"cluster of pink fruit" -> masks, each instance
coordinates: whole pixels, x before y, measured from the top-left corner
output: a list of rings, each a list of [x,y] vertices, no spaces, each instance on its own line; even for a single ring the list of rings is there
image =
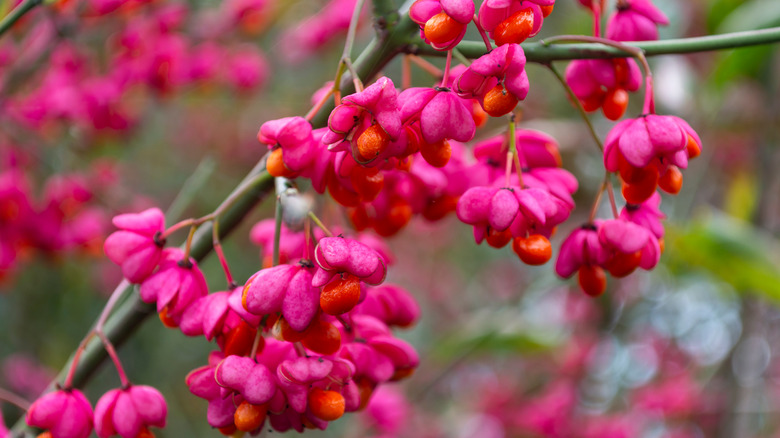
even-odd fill
[[[320,237],[315,247],[303,234],[284,229],[285,245],[279,253],[287,263],[259,270],[242,288],[232,284],[228,291],[209,293],[205,280],[195,261],[176,248],[165,248],[165,238],[174,228],[164,229],[164,216],[157,208],[134,214],[119,215],[112,220],[120,230],[107,237],[104,248],[109,258],[120,266],[127,281],[137,284],[143,301],[156,304],[160,318],[167,327],[179,327],[185,335],[215,340],[219,350],[212,353],[208,364],[191,372],[186,380],[192,393],[209,401],[208,423],[228,435],[238,431],[258,432],[267,423],[276,430],[326,428],[328,423],[365,406],[374,388],[383,383],[409,377],[420,360],[411,345],[393,336],[390,326],[411,326],[419,316],[419,309],[413,298],[399,286],[382,285],[391,256],[378,240],[365,236],[362,241],[343,237]],[[109,392],[98,401],[93,422],[100,437],[117,434],[126,438],[151,436],[147,426],[164,426],[166,405],[155,389],[127,384],[122,389]],[[55,437],[86,437],[92,429],[92,410],[87,400],[76,390],[68,387],[37,400],[27,414],[28,424],[50,430]],[[274,229],[261,222],[252,236],[262,242],[272,238]],[[69,411],[50,408],[58,403],[68,403]]]
[[[9,62],[14,59],[14,68],[4,68],[0,78],[10,92],[19,88],[10,85],[21,81],[19,74],[48,59],[47,67],[27,79],[33,84],[4,102],[2,112],[5,117],[48,138],[56,138],[66,128],[78,127],[84,140],[97,139],[108,134],[125,132],[137,125],[139,117],[145,110],[139,102],[152,106],[153,99],[142,99],[148,94],[165,97],[198,87],[222,86],[243,94],[264,85],[270,73],[264,54],[254,45],[222,42],[240,33],[256,33],[261,31],[274,3],[263,0],[233,0],[222,3],[219,8],[196,10],[184,3],[157,4],[147,1],[94,0],[86,3],[61,1],[55,14],[36,11],[14,27],[24,38],[4,38],[0,44],[0,59]],[[80,32],[103,39],[108,32],[114,34],[104,42],[108,59],[102,59],[60,35],[64,28],[78,26]]]
[[[450,57],[439,87],[396,89],[390,78],[382,77],[368,87],[344,98],[330,115],[327,128],[313,129],[305,118],[295,117],[266,122],[257,137],[270,148],[267,170],[274,176],[309,178],[319,194],[326,190],[344,207],[357,230],[372,228],[383,237],[397,233],[416,213],[435,221],[454,210],[463,222],[474,226],[475,240],[501,248],[510,242],[522,261],[532,265],[545,264],[552,256],[549,237],[574,209],[572,194],[579,188],[576,179],[562,166],[555,140],[542,133],[510,128],[511,133],[484,141],[473,148],[474,160],[467,159],[462,143],[473,139],[486,114],[497,117],[511,113],[529,91],[523,50],[519,43],[539,31],[543,19],[552,9],[552,1],[484,2],[476,18],[471,0],[419,0],[412,5],[409,16],[420,25],[422,37],[437,50],[450,50],[458,44],[472,18],[484,36],[489,51],[468,66],[449,67]],[[605,270],[620,278],[639,268],[653,269],[662,253],[663,231],[656,188],[675,195],[682,187],[682,171],[701,150],[701,140],[695,131],[679,117],[655,115],[651,74],[647,71],[644,112],[639,118],[622,121],[608,134],[604,156],[605,169],[620,175],[626,206],[623,213],[608,221],[592,220],[565,240],[555,270],[565,278],[579,272],[579,284],[588,295],[600,295],[606,288]],[[658,36],[653,23],[663,23],[663,15],[647,1],[623,2],[610,21],[608,34],[617,39]],[[573,61],[567,76],[575,95],[586,103],[591,96],[582,97],[583,89],[603,91],[616,88],[614,81],[627,62],[636,67],[634,60],[596,61],[587,74],[578,71],[592,61]],[[487,32],[498,47],[492,50]],[[517,26],[526,26],[528,31],[517,31]],[[632,22],[642,24],[633,32]]]
[[[97,256],[101,254],[101,242],[108,227],[109,213],[94,200],[106,190],[96,190],[92,187],[110,187],[113,180],[112,172],[107,167],[95,166],[90,173],[55,174],[46,181],[40,197],[35,196],[33,186],[30,182],[30,175],[34,170],[28,155],[14,147],[0,148],[0,282],[9,282],[34,252],[39,252],[55,258],[68,254],[78,253]]]
[[[356,92],[342,98],[332,84],[316,92],[311,102],[317,110],[334,94],[336,103],[325,128],[314,129],[309,117],[290,117],[269,121],[261,125],[257,139],[268,148],[266,168],[272,177],[309,179],[314,190],[346,207],[349,219],[358,233],[370,228],[383,237],[398,233],[416,214],[434,222],[454,211],[462,222],[474,227],[475,240],[499,248],[510,244],[523,262],[538,266],[552,259],[551,237],[572,212],[578,181],[563,168],[556,140],[541,132],[517,129],[511,115],[508,132],[475,144],[471,159],[465,149],[489,116],[499,117],[511,114],[530,89],[521,42],[540,31],[544,20],[553,10],[554,0],[484,0],[477,15],[473,0],[417,0],[408,13],[420,27],[422,38],[435,49],[450,51],[438,86],[398,88],[384,75],[365,88],[355,77]],[[186,379],[191,392],[209,402],[207,421],[227,436],[237,431],[257,433],[267,424],[277,431],[323,428],[347,412],[362,409],[378,385],[410,376],[420,360],[412,346],[392,335],[391,327],[412,325],[420,314],[414,299],[399,286],[382,285],[393,257],[380,241],[365,234],[350,238],[331,233],[316,219],[321,230],[293,229],[265,222],[255,228],[252,238],[263,244],[265,266],[240,287],[233,282],[223,256],[229,290],[209,294],[205,279],[187,249],[165,248],[166,238],[179,227],[165,228],[162,212],[152,209],[113,218],[119,230],[105,241],[105,252],[131,283],[138,284],[142,300],[154,304],[165,326],[180,328],[185,335],[215,340],[219,350],[212,353],[208,364],[191,372]],[[644,114],[617,124],[607,138],[603,157],[607,174],[617,173],[623,182],[624,210],[608,220],[591,219],[564,240],[555,268],[563,278],[578,273],[581,288],[590,295],[600,295],[606,288],[605,270],[618,277],[656,266],[664,246],[657,188],[676,194],[682,185],[681,169],[702,150],[697,133],[680,118],[655,115],[651,75],[647,70]],[[148,426],[163,426],[166,405],[155,389],[125,384],[102,397],[94,414],[84,396],[69,386],[39,399],[28,413],[28,424],[50,430],[56,438],[86,437],[94,424],[101,437],[118,434],[126,438],[149,436]],[[634,60],[572,63],[566,77],[587,111],[602,106],[609,119],[623,116],[628,91],[637,90],[642,81]],[[176,10],[166,11],[150,25],[166,37],[148,46],[166,53],[153,55],[153,68],[138,59],[149,41],[136,38],[149,24],[129,29],[123,38],[122,73],[138,73],[161,92],[173,87],[181,40],[165,33],[178,25]],[[647,0],[624,0],[609,24],[608,36],[615,40],[654,37],[655,25],[665,19]],[[488,52],[468,65],[451,67],[452,53],[473,20],[483,37]]]

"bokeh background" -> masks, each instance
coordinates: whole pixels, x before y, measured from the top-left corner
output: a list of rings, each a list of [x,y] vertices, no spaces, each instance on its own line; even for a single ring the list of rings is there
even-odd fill
[[[780,265],[777,236],[780,231],[780,73],[780,51],[774,45],[713,53],[652,58],[659,112],[684,117],[703,137],[703,154],[688,169],[680,196],[665,196],[661,207],[667,216],[666,251],[654,272],[639,272],[624,280],[611,280],[607,294],[594,300],[554,275],[551,265],[534,268],[523,265],[510,250],[474,245],[470,228],[453,217],[432,224],[419,217],[389,242],[398,260],[388,279],[407,287],[422,304],[422,321],[399,335],[417,347],[423,363],[411,380],[382,389],[363,413],[345,416],[326,431],[307,434],[337,437],[675,437],[780,437]],[[311,94],[334,75],[353,1],[322,0],[153,2],[147,5],[111,7],[111,2],[73,0],[40,7],[0,40],[0,385],[33,400],[50,381],[93,323],[122,274],[102,254],[102,239],[111,231],[110,216],[152,206],[169,207],[170,220],[209,213],[265,153],[254,137],[262,121],[307,113]],[[157,387],[168,398],[169,426],[155,434],[160,437],[219,436],[205,421],[206,402],[189,394],[183,376],[204,363],[213,346],[149,319],[119,352],[132,381]],[[532,90],[522,106],[521,127],[542,130],[559,140],[565,167],[579,177],[578,208],[564,228],[584,223],[603,174],[601,157],[561,87],[545,67],[528,64]],[[780,26],[780,5],[762,0],[654,1],[672,22],[661,30],[661,39]],[[252,224],[273,215],[273,206],[266,202],[223,244],[234,275],[241,282],[262,266],[258,248],[248,238]],[[589,34],[591,17],[574,0],[559,0],[537,39],[559,34]],[[18,191],[31,201],[35,221],[21,242],[7,226],[20,214]],[[119,383],[114,369],[104,365],[85,390],[92,401]],[[219,264],[210,256],[202,265],[213,291],[225,288]],[[370,16],[364,15],[355,48],[362,49],[371,37]],[[602,139],[614,124],[598,114],[591,117]],[[427,86],[433,81],[424,71],[413,69],[413,84]],[[21,412],[2,403],[5,424],[12,425]],[[347,224],[344,215],[331,208],[324,216],[333,223]],[[400,83],[400,63],[396,59],[384,71]],[[627,115],[639,114],[641,97],[633,95]],[[488,136],[501,132],[501,122],[477,135]],[[556,251],[568,229],[561,229],[552,244]],[[143,63],[155,73],[138,80]]]

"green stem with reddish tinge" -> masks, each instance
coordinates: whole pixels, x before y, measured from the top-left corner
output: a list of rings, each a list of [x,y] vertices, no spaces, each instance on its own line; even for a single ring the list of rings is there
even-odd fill
[[[333,234],[313,212],[309,212],[309,218],[324,232],[327,237],[333,237]]]
[[[581,117],[588,128],[592,138],[601,152],[604,153],[604,146],[585,110],[581,103],[561,74],[552,64],[548,64],[547,66],[551,71],[565,90],[571,102],[577,109]]]
[[[13,393],[4,389],[0,388],[0,401],[4,401],[12,404],[25,411],[29,410],[30,402],[26,400],[20,396]]]

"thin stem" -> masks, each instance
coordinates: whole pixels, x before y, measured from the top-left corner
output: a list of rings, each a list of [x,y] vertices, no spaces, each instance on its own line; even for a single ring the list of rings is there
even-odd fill
[[[6,32],[22,17],[28,12],[37,6],[43,3],[43,0],[25,0],[17,6],[5,17],[0,22],[0,36]]]
[[[25,411],[29,410],[31,403],[20,396],[2,388],[0,388],[0,400],[5,401],[12,404]]]
[[[447,51],[447,55],[444,73],[443,72],[441,83],[441,87],[446,87],[448,86],[449,78],[449,74],[451,66],[452,60],[452,50],[448,50],[450,51]]]
[[[252,346],[249,357],[253,359],[254,360],[256,360],[256,356],[259,348],[260,341],[262,338],[262,328],[258,327]]]
[[[443,72],[439,68],[422,58],[412,54],[406,56],[408,56],[411,62],[415,63],[417,65],[425,71],[437,79],[443,77]]]
[[[600,204],[603,193],[607,186],[608,178],[605,178],[600,187],[592,205],[589,217],[589,224],[593,224]]]
[[[455,58],[457,58],[460,63],[466,66],[470,66],[471,65],[471,61],[456,48],[455,47],[452,51]]]
[[[645,78],[645,98],[643,106],[643,114],[655,114],[654,88],[653,87],[653,76],[648,73]]]
[[[351,60],[351,54],[354,44],[358,23],[360,18],[360,14],[366,0],[357,0],[354,7],[349,26],[342,54],[334,83],[334,92],[336,100],[336,105],[339,105],[341,96],[340,91],[341,83],[341,79],[345,68],[349,70],[351,75],[354,86],[357,92],[362,91],[363,86],[359,76],[353,66]]]
[[[106,351],[113,362],[119,376],[122,388],[126,388],[130,386],[130,383],[127,377],[117,353],[114,347],[110,341],[103,332],[96,332],[96,334],[100,339],[103,344]]]
[[[402,89],[406,89],[411,87],[411,63],[409,59],[410,55],[404,55],[402,58],[402,78],[401,85]]]
[[[334,86],[323,95],[323,96],[307,113],[304,118],[308,121],[311,122],[312,119],[335,93]]]
[[[304,259],[309,261],[310,257],[311,233],[311,220],[308,216],[304,222],[304,241],[305,245],[304,250]]]
[[[215,219],[212,224],[212,242],[213,248],[219,260],[225,274],[226,280],[228,285],[228,289],[234,288],[235,283],[225,256],[223,250],[219,236],[219,221]]]
[[[508,118],[509,122],[508,134],[509,136],[509,150],[511,155],[509,159],[513,160],[517,174],[518,178],[518,184],[520,188],[523,188],[524,186],[522,175],[522,170],[519,159],[519,156],[516,143],[516,121],[515,114],[511,113]]]
[[[294,348],[296,352],[299,357],[308,357],[304,347],[301,342],[295,342],[294,344]]]
[[[646,56],[657,56],[661,55],[695,53],[769,44],[780,42],[780,26],[766,29],[728,33],[697,37],[624,43],[624,45],[634,47],[643,51]],[[555,45],[547,45],[540,43],[523,43],[523,47],[527,62],[532,62],[545,64],[557,60],[622,58],[632,56],[623,50],[590,43]],[[440,56],[444,55],[424,43],[410,38],[409,45],[405,48],[406,52],[429,56]],[[468,57],[475,58],[484,54],[484,44],[480,41],[463,41],[456,47]]]
[[[333,237],[333,234],[328,229],[313,212],[309,211],[308,215],[315,224],[329,237]]]
[[[614,219],[617,219],[619,215],[616,202],[613,188],[610,179],[610,175],[608,171],[605,175],[606,190],[608,194],[611,207]]]
[[[343,62],[346,66],[352,77],[353,84],[355,88],[356,92],[361,92],[364,88],[363,84],[352,63],[349,58],[343,58]]]
[[[512,153],[511,151],[507,151],[506,163],[505,168],[505,187],[509,187],[511,184],[511,173],[513,161]]]
[[[198,227],[198,225],[193,225],[190,229],[185,245],[184,254],[182,259],[185,263],[189,263],[190,256],[192,245],[193,238]]]
[[[354,7],[348,30],[342,55],[342,60],[347,59],[347,60],[351,59],[351,54],[355,39],[356,32],[358,23],[360,18],[360,14],[364,5],[365,0],[357,0]]]
[[[272,266],[278,266],[280,259],[280,246],[281,232],[283,212],[283,206],[281,200],[281,194],[278,194],[276,198],[275,211],[275,221],[274,242],[273,251]]]
[[[602,8],[602,1],[598,0],[592,0],[592,10],[594,18],[594,26],[593,33],[595,37],[601,37],[601,16],[603,11]]]
[[[74,375],[79,363],[80,358],[88,343],[94,335],[104,336],[104,326],[116,304],[123,295],[125,291],[129,290],[130,283],[127,279],[123,279],[115,289],[107,301],[93,329],[89,331],[80,343],[73,360],[70,365],[68,373],[63,386],[68,389],[71,386]]]
[[[479,23],[477,15],[475,14],[473,18],[473,21],[481,36],[486,48],[488,52],[492,51],[493,48],[489,38],[486,32]]]
[[[80,343],[74,355],[74,357],[69,367],[68,372],[64,380],[63,387],[66,389],[73,387],[73,380],[80,361],[82,355],[85,350],[88,343],[95,334],[95,330],[91,330]]]
[[[159,239],[164,240],[177,231],[183,228],[193,226],[198,220],[194,218],[189,218],[178,222],[167,229],[160,235]]]
[[[603,153],[604,149],[604,146],[585,110],[581,103],[561,74],[552,64],[547,64],[547,66],[558,80],[559,82],[564,88],[568,95],[570,100],[577,109],[581,117],[587,126],[591,135],[599,150]]]
[[[341,79],[347,67],[345,63],[342,58],[338,65],[337,70],[336,76],[335,76],[333,85],[334,105],[336,106],[340,105],[341,101],[341,93],[340,89]]]

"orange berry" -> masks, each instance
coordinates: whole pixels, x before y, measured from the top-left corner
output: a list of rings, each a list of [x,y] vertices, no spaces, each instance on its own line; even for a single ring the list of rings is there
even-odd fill
[[[333,199],[341,205],[347,207],[355,207],[360,205],[360,195],[350,190],[341,184],[337,177],[333,177],[328,180],[327,187],[328,191]]]
[[[693,159],[699,156],[701,152],[701,146],[692,136],[688,134],[687,137],[687,145],[686,145],[688,156],[688,160]]]
[[[267,405],[254,405],[244,400],[236,409],[234,416],[234,422],[237,430],[246,432],[254,430],[262,426],[265,421],[267,414]]]
[[[305,338],[307,334],[307,330],[300,332],[294,330],[284,318],[279,318],[279,319],[274,327],[274,332],[280,336],[282,340],[289,342],[298,342]]]
[[[444,12],[440,12],[432,17],[425,23],[423,32],[426,38],[433,44],[438,45],[442,45],[454,40],[460,35],[466,25],[458,22]]]
[[[405,368],[397,369],[393,375],[390,380],[393,381],[399,381],[407,378],[414,374],[415,368]]]
[[[380,236],[387,237],[394,235],[407,225],[413,215],[412,207],[404,200],[396,197],[392,202],[386,216],[381,219],[374,222],[373,227],[374,229]]]
[[[295,176],[295,172],[292,171],[286,167],[283,161],[283,152],[281,148],[275,148],[270,154],[267,159],[266,164],[266,169],[268,173],[275,177],[285,177],[290,178]]]
[[[147,427],[143,427],[136,436],[135,438],[155,438],[155,436]]]
[[[356,381],[360,396],[360,404],[357,410],[364,410],[370,400],[372,394],[374,390],[374,385],[369,379],[365,378],[360,379]]]
[[[627,202],[634,204],[639,204],[645,201],[654,193],[657,186],[658,178],[658,174],[655,170],[648,172],[644,172],[642,179],[640,181],[630,184],[625,182],[622,188],[622,193]]]
[[[363,205],[356,206],[358,207],[347,208],[346,212],[349,219],[352,225],[356,231],[362,231],[369,227],[371,221],[365,208]]]
[[[413,213],[411,206],[404,199],[397,198],[392,203],[386,219],[388,224],[397,230],[399,230],[405,226],[411,220]]]
[[[413,160],[411,156],[408,156],[401,159],[398,159],[396,163],[395,168],[400,171],[404,171],[406,172],[410,171]]]
[[[500,23],[495,29],[493,33],[494,40],[497,46],[511,43],[515,43],[519,44],[526,40],[530,35],[533,29],[534,21],[533,12],[531,8],[526,8],[517,12]]]
[[[549,240],[544,236],[537,234],[533,234],[527,237],[518,237],[514,239],[512,247],[514,251],[524,263],[535,266],[544,264],[549,261],[552,255],[552,249]]]
[[[606,289],[606,276],[604,271],[601,267],[593,265],[585,265],[580,267],[578,274],[578,282],[581,288],[587,295],[595,297],[603,294]]]
[[[602,111],[606,118],[615,121],[621,118],[625,112],[628,104],[629,98],[628,92],[621,88],[616,88],[609,91],[606,95],[602,105]]]
[[[456,210],[457,204],[459,197],[447,195],[443,195],[435,199],[429,201],[425,206],[422,212],[424,218],[430,221],[436,221],[441,219],[447,215],[447,214]]]
[[[345,399],[341,394],[335,391],[328,390],[324,390],[315,387],[311,389],[308,395],[308,406],[312,413],[317,417],[325,421],[333,421],[343,416],[345,409]]]
[[[485,237],[486,242],[492,247],[497,248],[502,248],[508,244],[512,239],[511,231],[507,230],[500,231],[496,230],[490,227]]]
[[[305,416],[307,415],[301,415],[300,417],[302,425],[304,426],[304,428],[312,430],[317,429],[316,425],[313,424],[310,419]]]
[[[273,329],[273,328],[281,317],[279,313],[276,313],[272,314],[266,315],[266,319],[264,327],[264,329],[269,330]]]
[[[308,349],[319,354],[326,355],[334,354],[339,350],[341,342],[341,336],[339,331],[334,325],[322,320],[315,320],[308,330],[306,337],[302,340],[302,344]]]
[[[451,156],[452,152],[449,142],[445,140],[440,141],[432,144],[422,141],[420,147],[420,151],[423,158],[432,166],[440,168],[445,166],[448,162]]]
[[[591,112],[595,111],[601,107],[606,97],[606,93],[602,90],[598,90],[597,92],[580,101],[583,108],[586,112]]]
[[[178,328],[178,323],[169,315],[168,311],[168,307],[166,306],[158,313],[160,321],[167,327],[170,328]]]
[[[548,6],[541,6],[541,8],[542,14],[544,18],[548,17],[552,12],[554,8],[554,5],[550,5]]]
[[[510,113],[516,106],[519,100],[513,95],[505,90],[503,86],[499,84],[494,87],[485,94],[483,101],[483,106],[486,113],[494,117],[499,117]]]
[[[219,429],[220,433],[226,436],[230,436],[234,434],[237,430],[237,429],[234,424],[220,428]]]
[[[613,277],[620,278],[624,277],[630,274],[638,267],[641,260],[641,251],[637,251],[629,254],[623,253],[617,253],[610,258],[605,266]]]
[[[369,161],[375,159],[379,154],[385,150],[391,141],[390,137],[384,129],[378,124],[374,124],[365,130],[358,138],[356,144],[359,157],[362,161]]]
[[[650,166],[647,166],[643,168],[637,168],[630,164],[624,157],[622,153],[618,152],[618,171],[623,181],[630,184],[636,184],[648,179],[652,178],[652,174],[657,174],[656,169]]]
[[[481,106],[477,100],[472,99],[472,117],[474,121],[477,128],[479,128],[485,125],[488,119],[488,115],[485,111]]]
[[[616,84],[622,84],[626,83],[629,79],[630,75],[630,70],[629,65],[627,60],[623,58],[618,59],[613,59],[613,65],[615,70]]]
[[[370,202],[374,200],[381,191],[384,185],[384,175],[376,168],[367,168],[359,165],[354,167],[350,175],[350,180],[354,189],[360,197],[363,202]]]
[[[243,13],[238,24],[242,32],[250,36],[257,36],[264,29],[267,18],[266,14],[261,11],[250,10]]]
[[[408,156],[414,154],[420,150],[420,145],[422,142],[418,133],[414,129],[407,125],[404,129],[406,130],[407,144],[404,154]]]
[[[677,194],[681,190],[683,183],[683,176],[680,170],[675,166],[669,166],[666,171],[661,177],[658,182],[658,186],[664,191],[670,194]]]
[[[339,315],[352,310],[359,301],[361,292],[360,281],[357,277],[347,274],[342,277],[336,277],[323,287],[320,297],[320,306],[324,313],[331,315]]]
[[[257,330],[245,322],[242,320],[238,325],[228,332],[223,347],[223,352],[226,357],[230,355],[237,355],[242,356],[251,352],[251,349]]]

